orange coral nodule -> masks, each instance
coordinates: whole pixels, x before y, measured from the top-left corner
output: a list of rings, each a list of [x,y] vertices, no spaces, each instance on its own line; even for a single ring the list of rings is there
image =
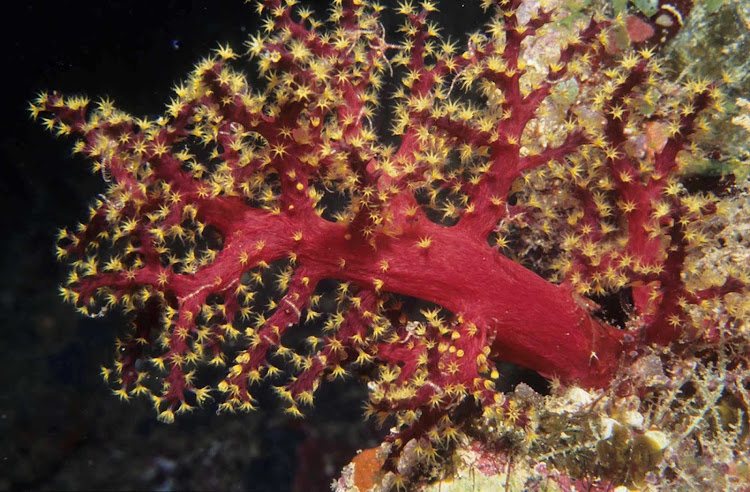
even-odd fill
[[[361,491],[366,491],[372,489],[375,485],[379,483],[378,479],[381,472],[384,460],[376,455],[381,447],[376,447],[364,450],[354,457],[352,463],[354,466],[354,485]]]

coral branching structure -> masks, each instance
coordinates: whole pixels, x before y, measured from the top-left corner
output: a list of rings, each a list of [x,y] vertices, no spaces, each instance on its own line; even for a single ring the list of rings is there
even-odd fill
[[[436,2],[404,2],[395,9],[402,18],[399,41],[387,39],[379,3],[362,0],[334,0],[326,23],[294,0],[267,0],[254,4],[265,20],[261,31],[248,39],[244,56],[222,45],[181,83],[163,115],[153,120],[127,115],[106,98],[92,104],[85,97],[43,93],[30,109],[52,133],[77,137],[75,151],[87,157],[106,183],[106,192],[92,204],[87,222],[60,232],[57,255],[71,267],[61,295],[91,317],[117,308],[132,316],[130,330],[117,341],[115,364],[102,372],[123,400],[147,394],[165,423],[211,398],[226,412],[254,410],[253,387],[271,379],[291,414],[302,415],[322,380],[354,374],[367,378],[370,396],[366,412],[384,420],[394,415],[393,455],[411,439],[425,435],[432,443],[454,443],[459,433],[455,412],[463,402],[484,408],[504,401],[495,387],[497,361],[513,362],[566,385],[605,388],[622,370],[624,360],[650,344],[679,347],[715,334],[715,322],[691,318],[691,306],[732,298],[739,313],[748,278],[747,266],[738,265],[715,282],[688,285],[683,274],[686,257],[709,242],[708,218],[717,211],[710,194],[690,194],[680,182],[680,169],[724,105],[719,88],[705,81],[668,82],[654,48],[630,41],[625,18],[606,19],[602,13],[572,14],[542,1],[483,0],[487,25],[461,42],[443,38],[431,17]],[[605,301],[614,299],[626,306],[618,317],[602,315]]]

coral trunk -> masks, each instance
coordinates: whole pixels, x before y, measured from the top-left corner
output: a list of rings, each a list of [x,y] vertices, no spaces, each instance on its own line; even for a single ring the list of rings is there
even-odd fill
[[[346,229],[336,224],[317,222],[299,253],[302,263],[324,277],[352,281],[362,284],[383,282],[379,287],[386,291],[417,297],[440,305],[480,327],[485,327],[492,342],[490,357],[509,361],[537,371],[542,375],[589,386],[604,386],[610,381],[623,349],[623,332],[596,320],[566,287],[550,283],[524,267],[499,254],[485,243],[471,239],[462,227],[445,227],[427,222],[420,223],[418,236],[415,228],[396,237],[382,237],[370,242],[345,239]],[[419,238],[429,237],[432,243],[426,249],[418,246]]]

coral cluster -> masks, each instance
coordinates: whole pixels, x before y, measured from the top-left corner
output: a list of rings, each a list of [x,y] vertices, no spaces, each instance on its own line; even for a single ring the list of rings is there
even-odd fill
[[[246,56],[222,45],[177,87],[164,115],[154,120],[130,116],[104,98],[92,106],[86,97],[44,93],[31,105],[31,113],[55,134],[77,136],[75,151],[88,157],[108,188],[92,205],[87,222],[59,233],[58,257],[72,266],[61,294],[84,314],[97,317],[116,307],[132,317],[130,329],[117,343],[114,367],[101,369],[120,399],[149,395],[163,422],[214,399],[222,412],[254,410],[253,387],[270,380],[293,416],[312,404],[320,381],[353,375],[366,379],[370,395],[366,413],[394,426],[384,466],[396,486],[417,472],[398,465],[409,452],[429,467],[472,426],[470,416],[500,415],[532,445],[543,422],[495,389],[500,359],[527,367],[565,387],[601,388],[621,384],[626,360],[642,356],[653,343],[687,354],[696,343],[718,345],[747,315],[747,266],[730,265],[707,280],[686,272],[686,259],[712,244],[718,199],[709,193],[691,193],[680,183],[680,170],[710,134],[711,116],[725,111],[721,90],[705,80],[667,81],[656,47],[630,38],[626,16],[609,19],[601,12],[573,14],[547,1],[483,0],[487,25],[462,41],[444,39],[430,17],[437,7],[432,1],[399,4],[401,40],[390,42],[379,17],[384,6],[363,0],[334,0],[326,23],[294,0],[256,2],[264,28],[248,40]],[[747,408],[746,394],[730,393],[742,408]],[[709,314],[706,305],[724,306],[721,316]],[[245,75],[246,57],[253,58],[252,76]]]

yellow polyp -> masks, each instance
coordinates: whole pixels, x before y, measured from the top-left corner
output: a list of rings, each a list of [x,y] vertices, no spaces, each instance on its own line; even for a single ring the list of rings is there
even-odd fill
[[[417,243],[417,246],[422,249],[427,249],[431,246],[432,242],[432,238],[428,236],[423,236],[425,237],[420,237]]]
[[[174,412],[170,409],[167,409],[160,413],[157,418],[160,421],[167,424],[170,424],[174,422],[175,418]]]

